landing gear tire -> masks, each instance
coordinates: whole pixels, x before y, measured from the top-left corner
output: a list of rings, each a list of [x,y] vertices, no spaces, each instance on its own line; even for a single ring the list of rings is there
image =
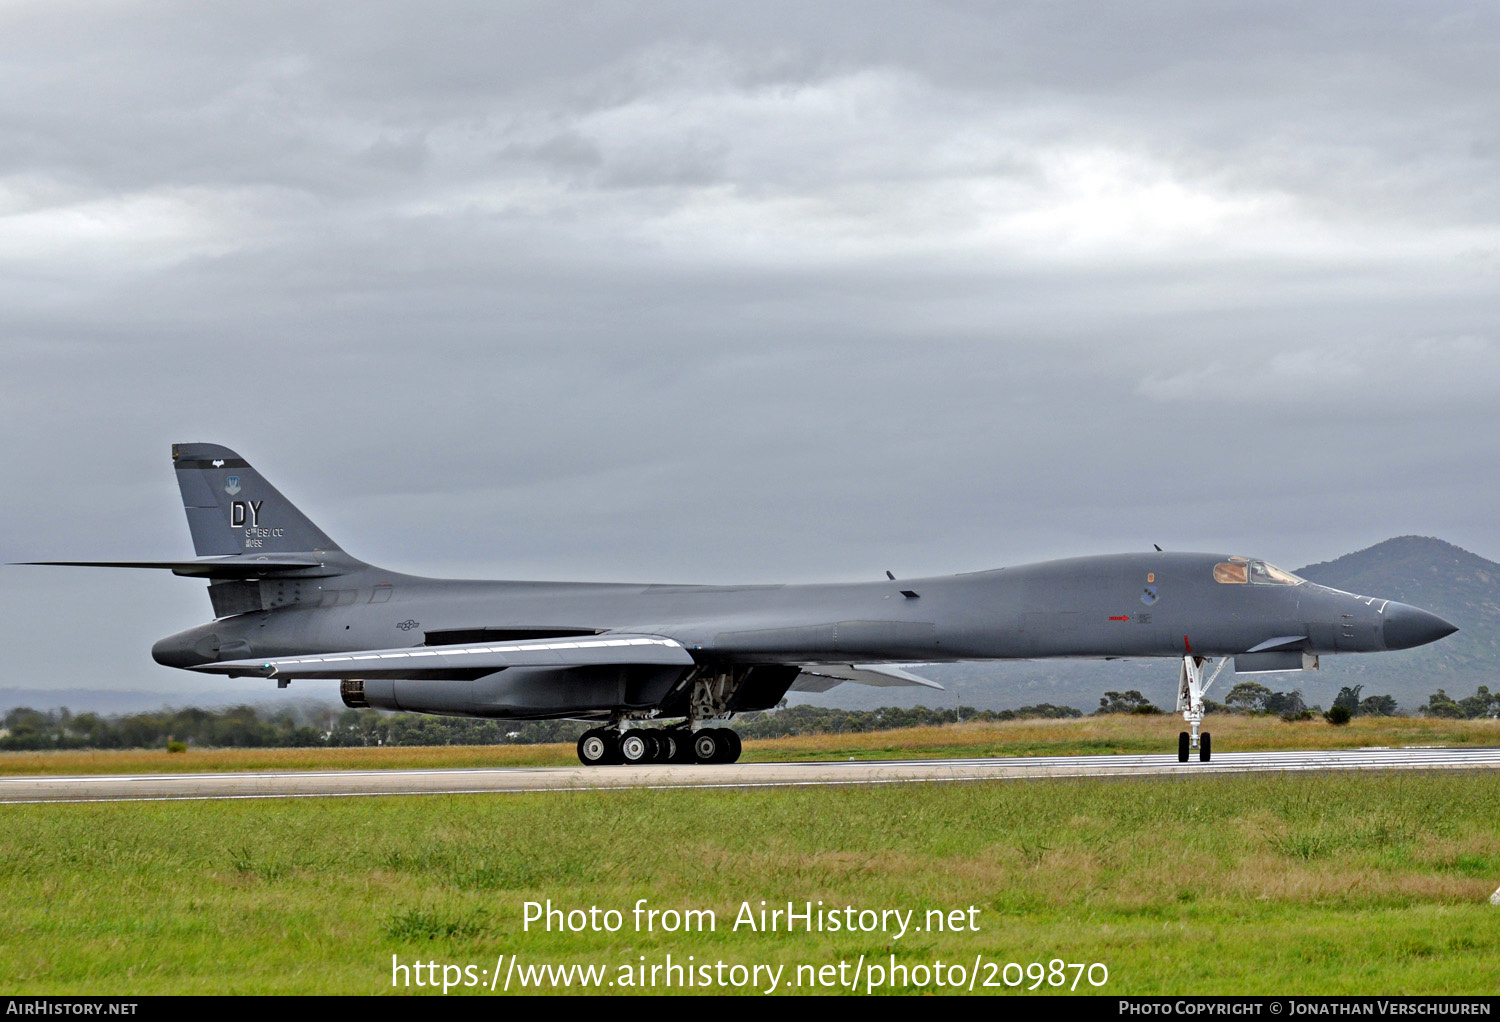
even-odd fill
[[[1200,743],[1200,761],[1205,763],[1210,761],[1211,751],[1211,735],[1205,731],[1201,736]]]
[[[695,763],[695,757],[691,732],[685,729],[670,731],[670,741],[674,744],[670,762],[677,763]]]
[[[665,760],[664,752],[666,739],[663,732],[653,729],[642,732],[645,736],[650,747],[647,758],[647,762],[657,763]]]
[[[721,762],[734,763],[739,759],[742,751],[742,743],[739,735],[731,728],[720,728],[719,733],[723,739],[725,747]]]
[[[580,736],[577,745],[577,752],[580,762],[587,766],[596,766],[612,762],[618,750],[618,744],[613,732],[605,729],[591,729]]]
[[[724,748],[724,741],[721,736],[719,729],[705,728],[694,733],[691,742],[691,750],[693,758],[699,763],[710,763],[719,762]]]
[[[1179,733],[1178,748],[1178,761],[1182,763],[1188,762],[1190,750],[1190,740],[1188,732],[1184,731]]]
[[[619,760],[628,765],[633,765],[649,761],[652,745],[646,733],[637,731],[632,731],[624,734],[619,741]]]
[[[656,749],[651,761],[661,763],[677,762],[677,739],[668,731],[653,732],[653,737],[656,743]]]

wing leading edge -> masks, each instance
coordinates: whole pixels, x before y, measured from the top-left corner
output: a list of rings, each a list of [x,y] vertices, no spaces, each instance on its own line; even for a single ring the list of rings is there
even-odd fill
[[[232,676],[343,679],[420,676],[424,678],[469,677],[513,667],[572,667],[606,665],[641,665],[692,666],[695,662],[690,653],[674,640],[660,636],[615,634],[596,638],[496,644],[468,644],[433,647],[426,646],[215,662],[191,668],[196,671]]]

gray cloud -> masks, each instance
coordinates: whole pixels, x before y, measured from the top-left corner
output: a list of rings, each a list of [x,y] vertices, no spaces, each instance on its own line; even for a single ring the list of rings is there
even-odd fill
[[[188,547],[165,454],[170,441],[209,440],[238,448],[352,551],[399,569],[477,575],[694,580],[793,580],[961,570],[1056,555],[1162,545],[1251,551],[1288,565],[1325,559],[1398,533],[1431,533],[1500,556],[1494,488],[1500,251],[1496,13],[1476,5],[1179,5],[787,4],[738,9],[685,4],[255,6],[243,9],[47,3],[0,12],[0,334],[6,558],[183,554]],[[148,663],[148,642],[207,613],[194,582],[0,569],[8,685],[189,685]]]

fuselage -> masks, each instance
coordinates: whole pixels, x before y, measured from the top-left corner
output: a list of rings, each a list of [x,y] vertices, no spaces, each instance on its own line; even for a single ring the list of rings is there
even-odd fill
[[[1223,656],[1247,653],[1276,639],[1278,648],[1318,655],[1403,648],[1434,640],[1455,630],[1445,620],[1404,604],[1330,589],[1265,567],[1263,562],[1212,554],[1150,552],[1073,558],[951,576],[855,583],[723,586],[444,580],[398,574],[367,566],[332,577],[283,580],[284,604],[228,616],[163,639],[152,649],[157,662],[182,668],[224,660],[507,638],[621,632],[665,635],[683,644],[700,663],[920,662],[1005,659]]]

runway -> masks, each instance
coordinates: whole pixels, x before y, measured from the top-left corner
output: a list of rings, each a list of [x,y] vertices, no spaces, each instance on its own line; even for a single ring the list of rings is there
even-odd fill
[[[214,773],[93,776],[0,776],[0,803],[135,801],[490,793],[623,789],[734,788],[988,781],[1080,777],[1184,777],[1262,772],[1469,769],[1500,769],[1500,748],[1407,748],[1318,751],[1217,753],[1210,763],[1179,763],[1174,755],[1114,755],[978,759],[582,767]]]

